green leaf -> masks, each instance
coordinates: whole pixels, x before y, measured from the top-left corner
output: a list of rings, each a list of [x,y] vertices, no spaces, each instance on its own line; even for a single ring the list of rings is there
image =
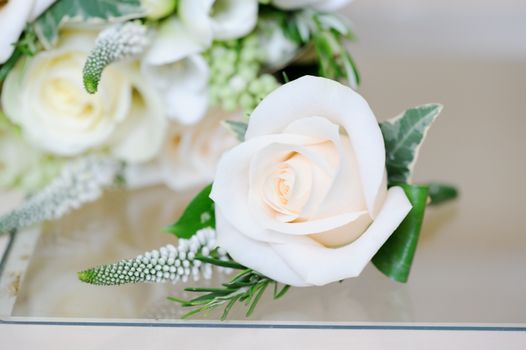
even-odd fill
[[[236,137],[240,142],[244,142],[245,138],[246,130],[247,132],[248,124],[245,122],[229,120],[225,120],[223,123],[228,129],[234,133]]]
[[[121,0],[117,1],[113,0],[59,0],[34,22],[34,29],[40,41],[46,49],[50,49],[55,45],[58,38],[58,32],[61,26],[66,23],[95,23],[121,21],[143,17],[145,13],[140,0]]]
[[[442,110],[442,105],[436,104],[429,104],[409,109],[399,116],[391,120],[380,123],[380,127],[384,138],[386,150],[386,162],[388,177],[388,182],[391,184],[410,182],[413,170],[418,154],[419,149],[431,124]]]
[[[201,191],[190,203],[178,221],[172,225],[168,226],[165,230],[168,232],[174,234],[179,238],[190,239],[198,230],[209,227],[215,227],[215,218],[214,203],[209,196],[212,188],[212,184],[210,184]]]
[[[373,264],[383,273],[387,276],[399,282],[405,283],[408,279],[411,266],[416,249],[425,211],[428,194],[428,187],[405,184],[401,186],[404,190],[413,207],[404,220],[387,241],[380,249],[372,259]]]
[[[430,205],[438,205],[449,201],[454,199],[458,197],[458,192],[457,188],[451,185],[447,184],[433,182],[433,183],[428,184],[429,189]]]
[[[259,290],[255,296],[254,300],[251,303],[246,313],[246,317],[250,317],[251,316],[264,293],[269,283],[268,279],[267,281],[262,282],[260,286],[258,286]]]
[[[229,260],[223,260],[210,257],[208,256],[198,255],[194,258],[197,260],[217,266],[219,266],[227,268],[243,270],[247,268],[246,267],[233,261]]]

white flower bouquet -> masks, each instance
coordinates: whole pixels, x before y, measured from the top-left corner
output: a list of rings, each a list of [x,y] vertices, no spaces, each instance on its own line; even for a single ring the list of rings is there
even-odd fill
[[[407,282],[426,206],[454,198],[457,190],[444,184],[411,184],[411,177],[421,142],[442,107],[435,103],[409,109],[396,118],[379,124],[368,104],[355,90],[361,80],[345,43],[353,37],[348,21],[333,12],[350,1],[344,0],[123,0],[115,1],[29,0],[0,4],[0,65],[1,99],[0,126],[0,187],[24,191],[28,198],[22,206],[0,218],[0,233],[16,233],[19,228],[57,218],[99,197],[106,187],[119,186],[130,188],[162,183],[175,190],[204,187],[179,219],[165,230],[174,234],[178,242],[118,263],[96,267],[79,273],[80,281],[100,285],[148,282],[174,282],[210,277],[216,266],[222,271],[240,270],[230,281],[217,288],[186,288],[201,295],[191,300],[171,299],[193,309],[187,315],[224,306],[223,319],[237,302],[246,303],[249,316],[267,287],[274,286],[274,298],[282,297],[290,287],[318,286],[358,276],[370,260],[388,276],[400,282]]]

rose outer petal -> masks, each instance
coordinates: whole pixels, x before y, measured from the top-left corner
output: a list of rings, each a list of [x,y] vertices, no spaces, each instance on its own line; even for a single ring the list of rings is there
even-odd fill
[[[364,194],[368,209],[372,217],[376,216],[385,193],[384,179],[385,175],[385,150],[383,138],[377,121],[367,102],[357,93],[345,86],[332,80],[309,76],[305,76],[280,87],[267,96],[252,113],[248,129],[245,137],[247,141],[260,136],[281,133],[290,123],[301,118],[317,116],[324,117],[336,124],[340,125],[346,130],[355,153],[364,190]]]
[[[305,241],[300,245],[300,239],[312,241],[308,238],[298,236],[296,242],[279,244],[273,243],[269,245],[286,263],[290,268],[303,278],[304,283],[320,286],[332,282],[358,276],[374,255],[401,223],[412,207],[402,188],[393,186],[388,192],[384,204],[376,218],[366,231],[355,241],[341,248],[327,248],[320,245],[313,245],[309,242]],[[283,283],[292,283],[295,281],[279,279]],[[272,278],[280,278],[283,276],[267,275]]]
[[[221,233],[218,237],[218,245],[227,251],[234,260],[242,264],[249,262],[248,266],[256,271],[277,281],[282,281],[285,283],[296,286],[308,286],[298,274],[291,270],[279,255],[273,250],[269,244],[252,239],[241,233],[233,226],[229,222],[222,214],[220,210],[216,209],[216,230]]]

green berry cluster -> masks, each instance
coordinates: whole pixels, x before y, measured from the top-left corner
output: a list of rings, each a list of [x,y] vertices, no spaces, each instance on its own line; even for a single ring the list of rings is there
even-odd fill
[[[211,73],[210,86],[211,106],[221,106],[225,111],[232,112],[241,109],[247,113],[251,112],[261,100],[278,86],[277,80],[270,74],[262,73],[262,61],[263,55],[260,49],[258,35],[252,34],[244,38],[230,41],[215,42],[206,54]]]

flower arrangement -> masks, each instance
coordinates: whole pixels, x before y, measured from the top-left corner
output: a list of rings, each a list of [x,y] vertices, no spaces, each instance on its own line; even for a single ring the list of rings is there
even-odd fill
[[[175,282],[210,278],[214,270],[238,273],[219,288],[190,287],[185,290],[201,294],[192,300],[171,299],[190,309],[187,316],[224,306],[223,320],[238,301],[247,304],[249,317],[268,286],[273,286],[275,299],[284,296],[290,287],[318,286],[358,276],[369,261],[385,274],[399,282],[407,281],[427,204],[438,204],[456,197],[456,188],[442,184],[412,184],[412,175],[418,152],[427,132],[443,107],[433,103],[409,109],[390,121],[378,123],[369,105],[356,91],[361,79],[346,44],[353,36],[348,21],[334,13],[349,0],[121,0],[117,1],[37,0],[0,4],[0,23],[10,30],[0,40],[1,109],[0,114],[0,187],[25,191],[27,199],[20,207],[0,218],[0,233],[5,233],[61,216],[98,197],[107,188],[120,185],[129,189],[161,182],[175,190],[204,187],[190,203],[182,216],[165,230],[177,236],[175,243],[130,259],[79,272],[81,281],[98,285]]]

